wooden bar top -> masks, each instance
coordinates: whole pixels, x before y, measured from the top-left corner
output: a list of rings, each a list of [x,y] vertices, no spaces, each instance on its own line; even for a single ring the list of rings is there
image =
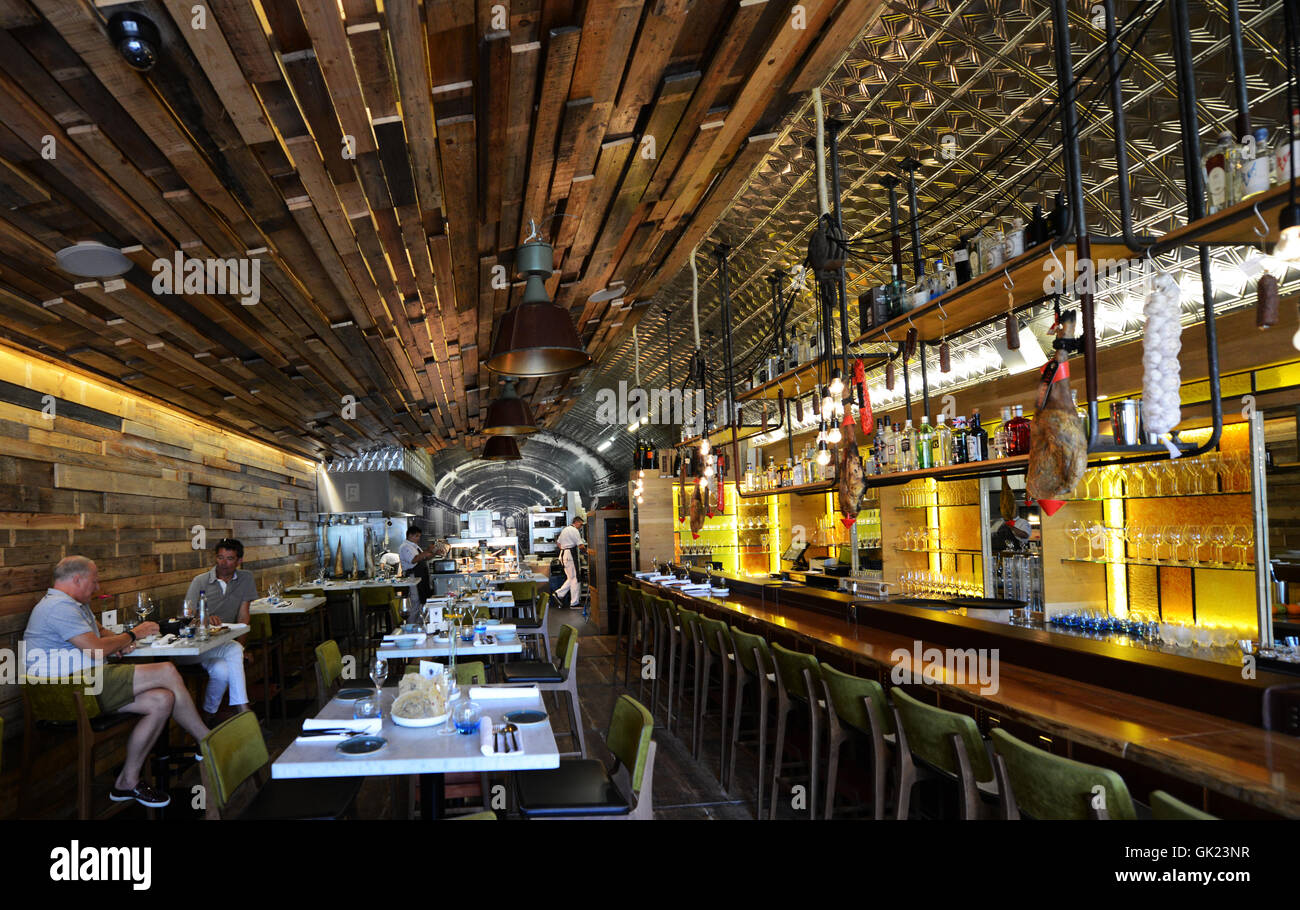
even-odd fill
[[[1000,661],[997,668],[996,690],[984,691],[978,682],[959,682],[938,666],[932,676],[923,655],[920,670],[927,670],[925,684],[937,686],[941,694],[1063,739],[1173,775],[1233,799],[1288,817],[1300,818],[1300,739],[1210,714]],[[932,647],[929,642],[793,607],[776,606],[762,597],[734,592],[724,597],[696,597],[643,581],[636,581],[644,590],[674,599],[692,608],[726,618],[745,617],[803,638],[855,660],[888,669],[898,666],[911,671],[916,651]]]

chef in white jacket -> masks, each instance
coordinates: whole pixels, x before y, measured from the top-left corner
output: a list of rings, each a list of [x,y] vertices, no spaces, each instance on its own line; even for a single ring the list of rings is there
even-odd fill
[[[563,529],[557,537],[557,545],[559,549],[561,563],[567,580],[556,592],[557,607],[566,608],[575,605],[580,598],[581,594],[577,565],[577,556],[579,548],[586,548],[580,532],[585,522],[580,515],[574,519],[573,523]]]

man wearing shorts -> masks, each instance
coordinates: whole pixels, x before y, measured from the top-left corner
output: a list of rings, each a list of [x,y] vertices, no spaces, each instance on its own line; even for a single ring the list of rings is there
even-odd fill
[[[98,570],[94,562],[84,556],[68,556],[54,567],[52,585],[31,613],[23,638],[26,647],[28,685],[38,685],[40,677],[79,675],[88,680],[98,675],[103,686],[96,696],[102,714],[120,712],[141,715],[127,741],[126,760],[111,789],[110,797],[114,802],[133,800],[153,808],[169,805],[170,797],[140,781],[144,761],[168,720],[172,718],[198,742],[209,733],[173,663],[136,664],[105,664],[106,655],[132,652],[137,638],[158,633],[158,624],[146,621],[128,632],[114,633],[97,622],[88,605],[99,589]]]

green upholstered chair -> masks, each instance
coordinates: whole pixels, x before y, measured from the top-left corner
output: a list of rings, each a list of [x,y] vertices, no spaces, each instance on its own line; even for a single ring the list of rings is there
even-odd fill
[[[563,759],[558,769],[521,772],[516,775],[516,803],[521,814],[530,819],[561,818],[592,818],[650,820],[653,816],[652,789],[656,745],[652,737],[654,720],[649,710],[625,693],[615,702],[605,743],[615,760],[609,769],[596,759]]]
[[[550,600],[550,591],[539,590],[536,595],[533,616],[529,619],[521,620],[516,623],[517,634],[521,642],[531,642],[534,654],[539,656],[544,655],[545,661],[552,661],[553,657],[547,627],[547,618]]]
[[[493,810],[488,809],[477,812],[456,816],[448,819],[452,821],[463,820],[467,821],[474,820],[498,820],[498,814]]]
[[[1208,813],[1176,798],[1164,791],[1158,790],[1150,793],[1150,806],[1153,819],[1158,820],[1218,820],[1218,817]]]
[[[995,754],[994,761],[1001,791],[1004,819],[1018,819],[1023,814],[1039,820],[1080,820],[1093,818],[1136,819],[1136,812],[1127,788],[1121,776],[1114,771],[1052,754],[1023,741],[1000,729],[994,729],[991,734]]]
[[[250,628],[244,643],[245,649],[253,655],[255,664],[259,666],[260,671],[258,679],[262,690],[263,718],[269,720],[272,694],[278,697],[282,719],[286,715],[285,702],[284,661],[283,646],[288,636],[273,632],[272,617],[267,614],[255,614],[250,616]],[[277,675],[277,682],[272,685],[272,673],[273,667]]]
[[[890,692],[894,705],[899,764],[897,803],[897,819],[907,819],[909,810],[911,791],[922,771],[957,782],[961,791],[961,818],[968,819],[989,815],[984,799],[996,797],[998,792],[991,760],[974,719],[967,715],[938,708],[915,699],[896,686]]]
[[[78,739],[77,776],[78,819],[107,818],[132,805],[134,801],[114,802],[101,814],[94,813],[92,788],[97,754],[110,743],[128,737],[141,715],[103,712],[96,696],[89,692],[96,686],[93,677],[77,675],[57,678],[45,678],[21,685],[24,706],[23,781],[19,796],[18,816],[26,816],[28,795],[34,788],[33,772],[37,755],[46,751],[44,744],[49,734],[74,733]],[[148,780],[149,767],[147,762],[142,772],[143,779]]]
[[[838,776],[838,769],[843,745],[854,735],[864,737],[872,764],[872,797],[874,819],[883,819],[886,795],[886,770],[889,766],[889,749],[895,741],[892,711],[880,683],[840,671],[826,663],[821,663],[821,683],[827,708],[828,752],[825,819],[833,818]]]
[[[201,779],[206,791],[205,817],[209,819],[233,818],[254,819],[335,819],[345,816],[362,784],[362,778],[333,778],[302,780],[269,780],[270,759],[256,716],[251,712],[243,712],[218,725],[200,743]]]
[[[342,675],[342,657],[337,642],[331,639],[315,646],[315,671],[318,709],[322,707],[333,697],[334,691]]]
[[[560,754],[587,757],[577,686],[577,655],[579,639],[579,632],[573,625],[563,624],[557,637],[557,652],[562,656],[558,664],[541,661],[513,661],[499,665],[500,679],[505,683],[535,683],[540,691],[564,694],[570,720],[570,734],[578,745],[578,751]]]
[[[724,621],[701,615],[697,623],[703,646],[701,650],[702,662],[696,677],[697,682],[695,726],[699,733],[699,739],[703,741],[703,723],[709,712],[709,699],[712,689],[712,669],[715,663],[718,667],[720,691],[719,704],[719,755],[718,780],[725,790],[726,772],[728,753],[728,719],[731,679],[733,674],[734,650],[731,639],[730,627]]]
[[[480,685],[486,683],[486,667],[483,661],[457,661],[455,675],[458,686]],[[405,667],[404,675],[416,673],[419,669],[417,665],[412,664]]]
[[[809,722],[809,787],[807,795],[808,816],[811,821],[817,817],[816,807],[819,785],[820,697],[819,664],[815,656],[790,650],[777,643],[771,643],[771,650],[776,673],[774,674],[777,693],[777,722],[775,739],[771,799],[769,818],[775,819],[778,799],[778,782],[784,769],[784,752],[790,712],[797,709],[807,709]]]
[[[498,588],[510,591],[514,600],[516,611],[515,615],[516,619],[532,619],[535,614],[535,599],[538,592],[539,583],[534,581],[512,581],[500,583]]]
[[[766,781],[767,730],[771,691],[775,681],[775,674],[771,652],[766,639],[759,635],[747,633],[733,625],[730,630],[735,657],[736,672],[730,757],[728,764],[727,783],[728,788],[734,782],[745,693],[751,680],[755,683],[757,692],[757,771],[755,805],[755,819],[762,819]]]
[[[364,619],[366,641],[370,642],[396,627],[391,624],[394,613],[394,605],[398,598],[392,585],[364,586],[359,590],[362,615]]]

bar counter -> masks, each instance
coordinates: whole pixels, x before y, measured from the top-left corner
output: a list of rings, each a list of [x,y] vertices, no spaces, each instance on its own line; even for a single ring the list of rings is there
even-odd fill
[[[633,579],[643,589],[740,626],[751,625],[771,639],[788,640],[835,663],[851,662],[853,671],[889,682],[894,666],[910,669],[916,648],[996,648],[999,655],[996,691],[982,692],[979,682],[957,682],[942,671],[938,680],[927,674],[925,688],[934,691],[941,705],[975,714],[982,722],[993,717],[1014,733],[1018,727],[1067,741],[1069,756],[1104,764],[1106,756],[1147,769],[1155,779],[1171,778],[1231,800],[1281,817],[1300,818],[1300,740],[1258,726],[1263,689],[1297,682],[1296,678],[1262,671],[1255,680],[1242,680],[1240,669],[1214,662],[1156,653],[1056,633],[890,603],[858,603],[856,624],[841,617],[850,595],[769,581],[713,574],[727,579],[730,595],[703,598]],[[1047,671],[1054,654],[1062,671],[1093,667],[1128,668],[1133,682],[1163,681],[1167,687],[1143,695],[1077,672],[1074,678]],[[1208,700],[1203,694],[1186,692],[1191,687],[1223,695],[1231,712],[1199,710],[1176,702]],[[1254,722],[1234,715],[1243,712],[1248,696],[1253,697]],[[1129,780],[1135,797],[1143,801],[1149,794]],[[1112,762],[1128,780],[1132,774]],[[1102,756],[1079,755],[1080,748]]]

